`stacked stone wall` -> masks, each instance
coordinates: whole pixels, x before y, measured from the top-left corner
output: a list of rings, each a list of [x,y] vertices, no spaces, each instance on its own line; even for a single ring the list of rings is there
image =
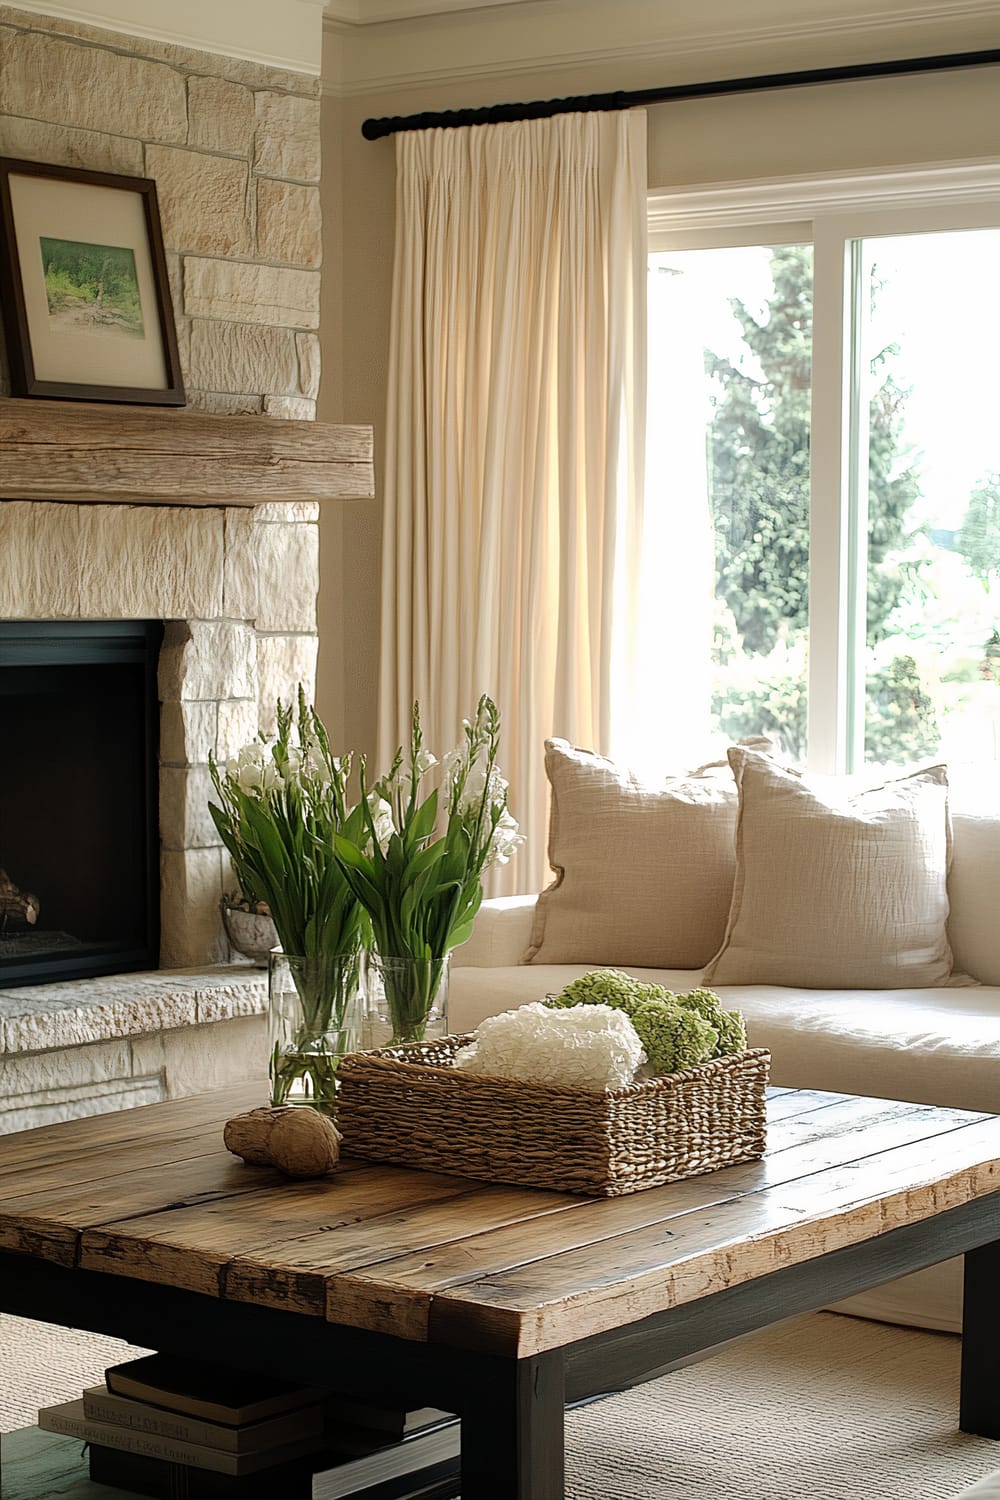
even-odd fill
[[[156,183],[187,399],[194,410],[314,418],[319,381],[319,297],[321,261],[319,79],[0,6],[0,155],[153,179]]]

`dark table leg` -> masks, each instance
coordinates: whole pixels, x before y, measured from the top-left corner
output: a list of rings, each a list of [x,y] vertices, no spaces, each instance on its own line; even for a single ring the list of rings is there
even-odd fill
[[[461,1453],[461,1500],[564,1500],[564,1412],[565,1384],[562,1352],[556,1351],[520,1360],[489,1360],[477,1371],[468,1388],[468,1401],[462,1408]]]
[[[965,1253],[965,1265],[960,1412],[960,1427],[963,1431],[995,1439],[1000,1438],[1000,1289],[1000,1240]]]

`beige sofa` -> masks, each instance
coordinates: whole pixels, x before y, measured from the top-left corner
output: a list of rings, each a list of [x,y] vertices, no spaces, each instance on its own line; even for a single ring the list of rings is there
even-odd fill
[[[720,983],[716,977],[704,981],[746,1016],[750,1044],[771,1049],[774,1084],[878,1096],[982,1112],[1000,1112],[1000,814],[953,808],[950,812],[950,847],[945,851],[948,964],[952,971],[941,983],[906,985],[907,970],[892,972],[883,987],[846,987],[827,983]],[[628,822],[636,783],[614,766],[559,742],[548,743],[553,799],[550,857],[563,876],[541,897],[519,896],[485,901],[470,942],[454,953],[448,1017],[453,1031],[471,1031],[484,1017],[560,990],[570,979],[604,964],[682,992],[702,984],[705,966],[660,967],[592,956],[603,949],[590,945],[586,890],[573,884],[589,831],[605,874],[615,870],[614,838],[596,810],[608,803]],[[846,1310],[891,1321],[955,1330],[960,1326],[960,1263],[955,1261],[851,1300]],[[744,876],[742,921],[754,893],[748,871],[753,851],[737,847],[764,833],[763,853],[783,814],[765,797],[758,831],[722,768],[713,768],[713,789],[697,788],[699,799],[720,792],[735,847],[723,927],[725,945],[736,935],[731,898]],[[664,862],[691,857],[670,816],[643,788],[637,817],[624,845],[634,850],[637,830],[661,817]],[[757,891],[765,918],[774,898],[793,909],[816,861],[811,855],[782,894],[778,872]],[[827,867],[850,872],[850,858],[836,848],[818,863],[824,898],[841,912],[851,893],[828,888]],[[764,934],[782,964],[794,942],[795,918],[784,929],[771,912]],[[568,933],[580,945],[579,961],[543,962],[554,911],[558,952]],[[687,868],[673,901],[682,903],[684,890],[702,886]],[[780,830],[782,850],[802,833],[794,821]],[[867,882],[874,856],[866,845],[860,879]],[[568,888],[580,911],[558,910]],[[856,952],[865,935],[847,932],[843,941]],[[891,918],[891,896],[874,921]],[[698,918],[685,910],[682,918],[689,932]],[[659,920],[669,928],[672,910],[663,909]],[[613,879],[604,899],[617,900]],[[724,963],[714,973],[725,979]]]

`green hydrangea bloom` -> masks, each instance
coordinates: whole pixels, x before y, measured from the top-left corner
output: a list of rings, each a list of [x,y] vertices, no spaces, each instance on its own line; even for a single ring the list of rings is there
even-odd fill
[[[670,996],[666,999],[648,999],[639,1004],[631,1014],[630,1019],[643,1045],[651,1071],[656,1074],[669,1074],[698,1066],[713,1056],[719,1039],[719,1031],[694,1009],[677,1004],[676,997]]]
[[[612,969],[592,971],[571,982],[557,995],[548,997],[546,1003],[553,1008],[570,1007],[581,1004],[603,1004],[631,1015],[637,1005],[657,996],[664,997],[668,994],[658,986],[646,984],[620,971]]]
[[[746,1022],[739,1011],[725,1009],[719,996],[708,989],[699,988],[684,994],[677,995],[676,999],[681,1006],[694,1011],[713,1026],[719,1034],[713,1058],[739,1053],[747,1048]]]
[[[559,994],[547,997],[546,1004],[553,1008],[602,1004],[624,1012],[631,1020],[643,1042],[651,1071],[658,1074],[681,1071],[716,1057],[743,1052],[747,1044],[744,1017],[737,1011],[726,1011],[719,996],[707,989],[697,989],[679,996],[659,985],[646,983],[613,968],[592,971],[569,983]]]

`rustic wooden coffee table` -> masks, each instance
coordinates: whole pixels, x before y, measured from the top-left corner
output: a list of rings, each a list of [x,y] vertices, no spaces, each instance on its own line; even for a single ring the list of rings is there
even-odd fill
[[[554,1500],[563,1495],[563,1403],[645,1379],[689,1354],[955,1254],[967,1252],[960,1423],[966,1431],[999,1438],[1000,1297],[1000,1117],[805,1091],[772,1090],[766,1159],[615,1200],[584,1199],[352,1161],[328,1181],[294,1184],[270,1169],[246,1167],[221,1149],[221,1125],[234,1112],[258,1102],[250,1089],[228,1091],[0,1137],[0,1306],[4,1311],[123,1337],[142,1346],[258,1367],[386,1403],[436,1405],[462,1415],[462,1500]]]

